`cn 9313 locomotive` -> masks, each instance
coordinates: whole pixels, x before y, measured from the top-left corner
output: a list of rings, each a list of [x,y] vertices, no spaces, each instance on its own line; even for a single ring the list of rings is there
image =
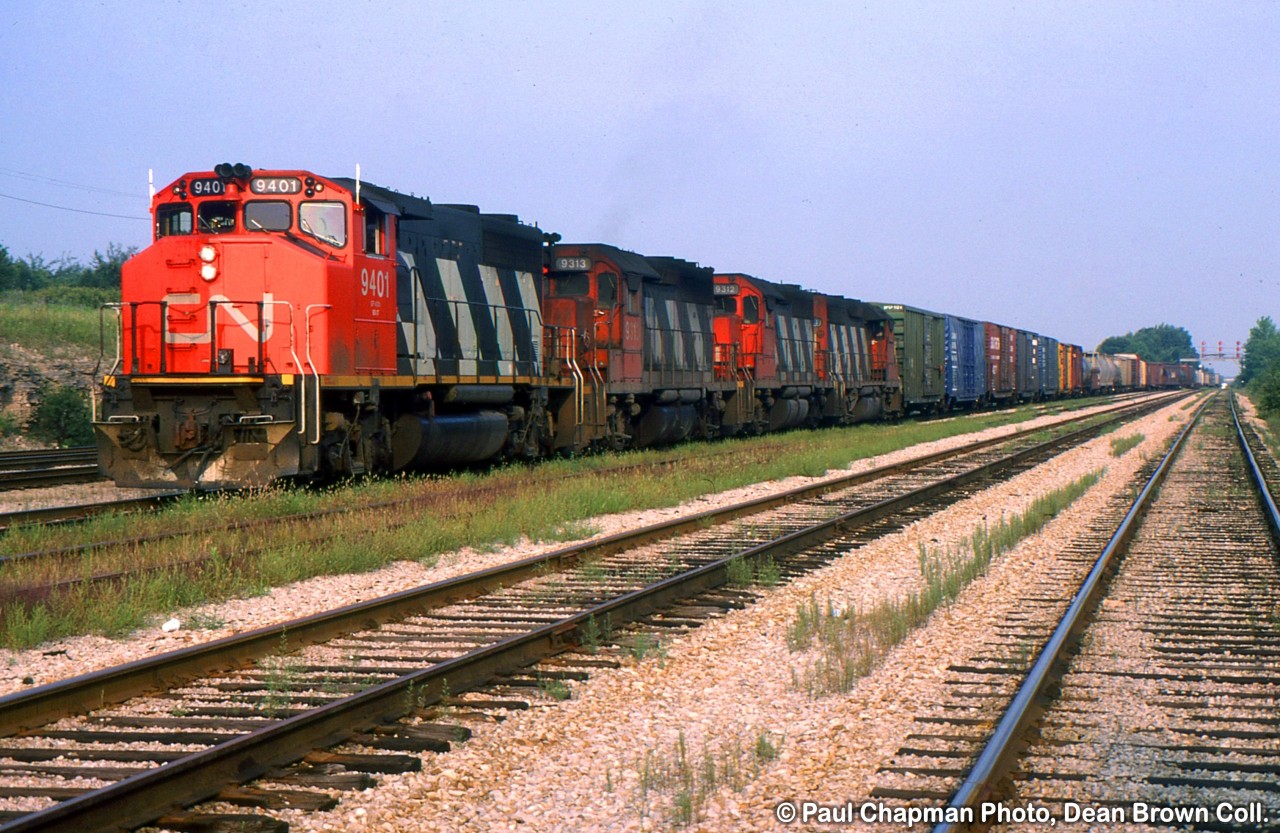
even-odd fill
[[[328,479],[364,473],[432,469],[504,458],[531,458],[595,448],[639,448],[681,441],[875,419],[949,404],[904,400],[902,371],[941,373],[941,365],[894,340],[901,314],[876,305],[706,268],[672,257],[647,257],[606,244],[569,244],[511,215],[481,213],[475,206],[438,204],[349,178],[222,164],[210,171],[185,174],[153,197],[154,240],[122,268],[122,300],[113,307],[114,350],[95,398],[94,424],[102,470],[122,486],[208,488],[263,486],[285,477]]]

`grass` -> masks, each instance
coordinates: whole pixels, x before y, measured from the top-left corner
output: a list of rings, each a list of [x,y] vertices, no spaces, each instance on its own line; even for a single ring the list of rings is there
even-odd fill
[[[784,740],[782,736],[766,730],[754,730],[744,733],[735,733],[711,746],[705,740],[699,754],[692,753],[682,730],[669,750],[647,749],[636,763],[638,779],[635,800],[642,818],[655,818],[661,823],[678,827],[688,826],[699,820],[710,797],[723,787],[739,792],[778,757]],[[606,773],[607,784],[612,785],[611,773]]]
[[[737,588],[745,588],[753,586],[768,587],[775,587],[781,579],[781,569],[770,555],[757,559],[738,556],[730,560],[727,565],[727,578],[729,586]]]
[[[100,345],[99,313],[97,309],[6,300],[0,302],[0,339],[4,344],[17,343],[29,350],[44,351],[60,351],[69,346],[96,353]]]
[[[1145,435],[1141,433],[1120,437],[1114,437],[1110,440],[1111,456],[1119,458],[1145,440]]]
[[[190,538],[77,554],[74,560],[33,559],[0,571],[0,645],[12,649],[29,648],[50,640],[86,633],[120,636],[185,607],[268,592],[272,587],[316,576],[371,571],[398,560],[433,564],[440,555],[468,546],[487,551],[523,541],[571,541],[595,530],[589,520],[596,515],[674,506],[693,497],[796,474],[820,474],[858,460],[914,444],[1033,418],[1038,410],[1030,408],[929,422],[806,431],[624,454],[550,460],[535,467],[516,465],[450,475],[369,480],[317,490],[279,486],[236,496],[188,496],[166,511],[143,515],[99,517],[79,527],[28,527],[9,531],[0,541],[0,553],[11,554],[59,547],[82,548],[84,543],[177,531],[192,532]],[[73,588],[37,603],[11,599],[14,590],[72,576],[145,569],[151,571],[113,584]],[[268,540],[256,528],[236,529],[236,524],[286,515],[329,510],[335,514],[274,527]],[[777,583],[776,569],[762,564],[751,577],[756,584]],[[627,467],[675,458],[678,463],[637,474]]]
[[[955,550],[919,547],[919,565],[923,589],[860,611],[851,606],[841,609],[830,599],[821,605],[815,596],[799,606],[785,637],[792,652],[813,652],[803,668],[792,672],[793,685],[814,697],[848,691],[858,679],[867,675],[886,654],[916,628],[920,627],[937,608],[954,601],[968,584],[985,573],[994,559],[1049,522],[1101,478],[1101,472],[1093,472],[1034,501],[1024,513],[1001,519],[993,528],[984,523],[974,529],[966,543]]]
[[[555,678],[549,678],[539,675],[538,680],[538,690],[546,698],[558,701],[564,701],[571,698],[572,692],[569,686],[564,680]]]

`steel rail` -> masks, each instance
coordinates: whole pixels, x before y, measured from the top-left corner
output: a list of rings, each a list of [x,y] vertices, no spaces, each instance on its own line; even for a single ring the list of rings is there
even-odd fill
[[[1100,424],[1022,450],[897,497],[841,515],[604,602],[528,632],[492,644],[227,741],[0,826],[1,832],[60,831],[71,833],[143,825],[179,807],[214,797],[227,785],[252,780],[279,766],[299,760],[315,748],[331,745],[376,725],[388,723],[442,699],[446,692],[471,689],[502,673],[531,663],[572,646],[591,621],[608,616],[612,622],[633,621],[674,602],[727,583],[730,561],[787,554],[823,542],[903,508],[1053,449],[1086,432],[1098,432]],[[567,558],[570,551],[581,553],[583,547],[572,547],[548,555],[527,559],[515,565],[515,572],[525,576],[545,574],[548,560]],[[471,595],[463,578],[431,586],[452,601]],[[278,643],[283,634],[297,635],[298,623],[260,630],[259,637]],[[479,573],[487,581],[507,585],[512,566]],[[331,614],[309,618],[321,625]],[[630,536],[613,536],[611,547]],[[371,623],[381,617],[362,612]],[[357,604],[346,611],[369,607]],[[398,594],[403,600],[413,593]]]
[[[0,697],[0,737],[183,683],[215,671],[244,666],[259,658],[280,652],[283,641],[291,650],[332,639],[357,627],[372,626],[466,599],[589,559],[729,521],[804,499],[900,473],[1026,436],[1031,430],[975,443],[768,496],[573,545],[489,569],[208,642]],[[1019,461],[1127,418],[1145,406],[1130,406],[1104,421],[1036,445],[1019,453]],[[893,511],[887,501],[868,508]]]
[[[49,526],[82,522],[86,518],[111,512],[129,513],[142,509],[156,508],[164,503],[185,495],[186,491],[167,491],[136,498],[127,498],[89,504],[63,505],[0,513],[0,533],[25,525],[36,525]],[[0,556],[0,563],[38,556],[43,553],[23,553],[16,556]],[[84,546],[68,548],[68,552],[81,552]]]
[[[1236,408],[1236,401],[1234,395],[1230,398],[1232,415],[1237,435],[1245,456],[1247,471],[1257,490],[1264,514],[1274,542],[1280,547],[1280,512],[1255,456],[1250,446]]]
[[[0,453],[0,490],[13,490],[37,486],[102,478],[98,465],[96,447],[81,447]]]
[[[1179,434],[1135,500],[1099,556],[1008,707],[969,773],[948,804],[958,819],[971,813],[975,823],[942,821],[933,828],[933,833],[941,833],[985,829],[977,808],[995,797],[999,780],[1004,777],[1023,746],[1025,733],[1042,711],[1044,694],[1051,682],[1060,676],[1092,613],[1101,599],[1106,577],[1119,562],[1178,454],[1214,397],[1206,398],[1187,425]]]

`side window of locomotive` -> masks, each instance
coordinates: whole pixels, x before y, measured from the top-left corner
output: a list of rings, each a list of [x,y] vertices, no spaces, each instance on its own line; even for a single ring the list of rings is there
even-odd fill
[[[193,227],[193,213],[190,205],[185,203],[163,205],[158,207],[156,216],[157,238],[175,235],[187,235],[192,233]]]
[[[200,231],[205,233],[216,234],[230,233],[236,231],[236,203],[225,201],[208,201],[200,204],[197,210],[197,224]]]
[[[603,310],[611,310],[617,305],[618,277],[615,273],[606,272],[599,275],[597,279],[598,287],[598,295],[597,308]]]
[[[372,205],[364,204],[364,250],[366,254],[381,255],[387,255],[387,215]]]
[[[292,212],[290,203],[283,201],[249,201],[244,208],[244,226],[249,231],[281,231],[288,230],[292,223]]]
[[[742,310],[743,322],[749,324],[755,324],[760,322],[760,306],[759,297],[748,295],[742,298]]]
[[[347,228],[346,209],[342,203],[326,201],[307,201],[299,205],[299,227],[301,231],[331,246],[338,248],[345,247],[347,240]]]
[[[590,289],[589,275],[585,272],[567,272],[556,274],[552,281],[552,295],[559,297],[572,297],[589,295]]]

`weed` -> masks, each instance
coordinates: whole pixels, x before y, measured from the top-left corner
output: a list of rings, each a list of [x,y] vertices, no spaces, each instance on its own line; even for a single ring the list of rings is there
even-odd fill
[[[264,680],[266,692],[259,701],[259,708],[269,715],[274,716],[292,703],[294,693],[301,679],[301,667],[295,660],[278,657],[269,657],[262,664],[265,674]]]
[[[227,623],[225,619],[217,614],[205,612],[196,612],[187,617],[187,626],[193,629],[204,630],[216,630],[225,627]]]
[[[669,803],[655,807],[661,821],[680,828],[699,821],[708,800],[716,791],[725,788],[738,792],[760,775],[766,765],[777,759],[783,738],[766,730],[755,731],[718,733],[723,739],[712,745],[704,740],[700,754],[693,753],[682,730],[669,750],[647,749],[635,764],[638,776],[636,798],[642,818],[649,815],[656,800],[665,796]],[[606,789],[612,789],[611,775],[606,770]],[[743,733],[755,740],[743,743]]]
[[[731,559],[727,565],[727,581],[730,586],[738,588],[745,588],[753,585],[765,587],[774,587],[781,581],[781,568],[772,557],[767,555],[757,559],[750,559],[740,556]]]
[[[567,700],[571,698],[572,692],[569,686],[564,680],[555,678],[546,678],[539,675],[538,680],[538,690],[547,698],[559,701]]]
[[[1113,438],[1110,440],[1111,456],[1119,458],[1145,440],[1145,436],[1141,432],[1136,434]]]
[[[642,631],[637,634],[629,649],[631,656],[637,661],[642,661],[651,656],[666,658],[666,650],[659,640],[650,633]]]
[[[797,607],[796,617],[788,627],[787,646],[794,652],[806,650],[817,640],[817,654],[802,672],[792,671],[793,686],[813,696],[848,691],[858,679],[866,675],[885,654],[928,618],[935,609],[956,599],[968,584],[986,572],[992,560],[1044,526],[1101,478],[1102,471],[1089,473],[1069,485],[1036,499],[1023,514],[1001,519],[991,528],[985,522],[973,531],[968,541],[956,550],[930,548],[921,543],[918,558],[923,587],[901,599],[891,599],[865,611],[838,610],[829,599],[823,608],[815,597]]]

